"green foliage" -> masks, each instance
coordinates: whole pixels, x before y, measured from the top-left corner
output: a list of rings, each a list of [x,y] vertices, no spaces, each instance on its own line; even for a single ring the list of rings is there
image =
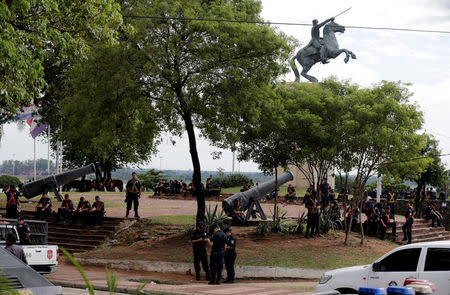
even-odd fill
[[[154,169],[151,169],[145,172],[146,173],[138,174],[137,176],[144,190],[154,189],[158,182],[161,178],[162,171],[158,171]]]
[[[228,219],[227,215],[224,213],[222,209],[221,208],[219,213],[218,209],[218,205],[216,204],[212,210],[210,205],[207,207],[204,221],[205,225],[205,229],[204,227],[205,232],[212,236],[213,232],[213,228],[214,224],[217,224],[223,229],[227,223],[227,219]]]
[[[93,39],[108,43],[116,43],[118,34],[117,29],[123,25],[119,5],[113,0],[73,0],[69,2],[58,0],[33,0],[0,1],[0,61],[1,59],[0,70],[2,77],[0,84],[2,91],[0,98],[0,104],[2,111],[0,115],[0,121],[3,121],[17,112],[19,108],[28,105],[41,95],[46,85],[44,77],[44,63],[50,56],[54,57],[51,66],[57,66],[70,56],[72,58],[82,58],[89,49],[86,39]]]
[[[137,83],[139,79],[134,69],[134,65],[127,58],[129,49],[121,46],[112,47],[96,45],[89,55],[89,59],[83,62],[77,63],[67,75],[69,80],[65,92],[65,96],[60,103],[62,121],[59,129],[56,130],[53,139],[54,144],[56,140],[63,141],[64,149],[63,156],[68,167],[78,166],[93,163],[108,175],[112,170],[130,163],[137,163],[149,160],[151,153],[155,151],[156,138],[160,129],[152,107],[141,94],[141,89]]]
[[[14,185],[17,188],[21,182],[18,178],[10,175],[1,175],[0,178],[0,186],[1,188],[6,184]]]
[[[328,208],[322,208],[320,212],[319,219],[319,227],[322,233],[324,234],[328,234],[330,230],[336,231],[337,227],[337,226],[334,221],[335,220],[335,214],[334,210],[330,207]]]
[[[246,183],[244,182],[248,182],[251,180],[246,176],[244,175],[239,173],[233,174],[226,174],[222,171],[224,170],[219,170],[216,177],[215,176],[213,182],[218,182],[222,188],[226,188],[238,186],[242,186]]]
[[[108,290],[111,295],[115,293],[117,289],[118,282],[117,278],[117,274],[115,272],[111,272],[106,266],[105,270],[106,274],[106,278],[108,289]]]
[[[0,173],[10,174],[12,175],[14,170],[14,175],[20,175],[29,172],[33,171],[34,167],[34,160],[26,160],[22,161],[16,160],[6,160],[1,163],[0,168]],[[36,159],[36,165],[37,173],[40,174],[42,173],[47,174],[48,160],[46,159]],[[53,171],[55,168],[55,162],[50,161],[50,167]]]
[[[300,213],[294,224],[290,221],[286,220],[286,212],[277,207],[276,213],[272,215],[272,221],[262,222],[258,223],[255,229],[255,233],[258,235],[265,235],[268,233],[294,234],[298,234],[303,232],[303,228],[306,221],[306,214],[304,211],[301,215]]]

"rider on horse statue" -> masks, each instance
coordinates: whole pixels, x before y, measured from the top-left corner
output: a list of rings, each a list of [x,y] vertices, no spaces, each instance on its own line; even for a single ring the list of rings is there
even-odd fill
[[[347,63],[350,58],[356,59],[356,55],[350,50],[344,48],[340,48],[335,35],[337,33],[345,33],[345,27],[333,21],[336,17],[332,17],[320,23],[315,18],[312,22],[313,26],[311,30],[311,41],[304,47],[300,49],[294,57],[292,57],[290,64],[295,75],[296,81],[300,81],[300,75],[304,77],[309,81],[314,82],[318,82],[318,79],[308,74],[308,72],[316,63],[321,62],[324,64],[328,63],[330,59],[334,59],[342,53],[346,55],[344,62]],[[302,67],[301,74],[299,71],[295,63],[296,60]],[[320,30],[323,26],[323,38],[320,37]],[[350,8],[337,15],[338,16],[350,9]]]
[[[313,26],[311,30],[311,35],[312,39],[311,40],[308,44],[307,46],[311,46],[315,48],[319,51],[320,61],[324,64],[329,63],[327,58],[325,57],[324,50],[325,48],[323,47],[324,43],[321,37],[320,36],[320,28],[329,22],[333,22],[334,21],[334,17],[332,17],[320,23],[319,24],[317,19],[312,20]]]

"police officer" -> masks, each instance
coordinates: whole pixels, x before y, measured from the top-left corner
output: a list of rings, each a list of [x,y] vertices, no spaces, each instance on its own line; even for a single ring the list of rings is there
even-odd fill
[[[395,215],[391,212],[391,208],[387,205],[381,212],[380,222],[381,238],[383,241],[385,238],[385,236],[387,228],[390,227],[392,228],[393,240],[394,242],[397,235],[396,232],[396,228]]]
[[[234,267],[237,254],[236,251],[236,240],[234,236],[231,232],[231,228],[226,228],[223,232],[225,233],[227,237],[227,241],[225,249],[224,262],[225,260],[225,266],[227,273],[227,278],[225,282],[223,283],[234,283],[235,273]]]
[[[51,215],[51,211],[52,203],[47,193],[44,193],[36,206],[37,216],[38,219],[42,219],[45,220]]]
[[[388,206],[391,208],[392,215],[393,213],[395,216],[395,204],[397,200],[397,196],[396,196],[395,192],[391,192],[391,191],[389,188],[387,195],[386,194],[387,200],[386,198]]]
[[[415,211],[412,207],[409,201],[406,201],[405,204],[406,210],[405,217],[406,221],[404,225],[403,224],[402,229],[404,236],[404,237],[402,241],[408,241],[408,244],[411,244],[412,236],[412,226],[414,221]]]
[[[126,200],[127,206],[126,217],[128,217],[132,206],[134,203],[134,207],[135,217],[137,220],[139,218],[138,209],[139,203],[139,199],[141,195],[141,186],[140,182],[136,179],[136,174],[134,171],[132,174],[132,179],[131,179],[127,182],[126,189]]]
[[[30,229],[28,225],[24,220],[24,218],[23,216],[19,216],[18,221],[17,230],[19,237],[21,246],[22,245],[30,245],[31,241],[30,239],[31,237],[31,233]]]
[[[194,260],[194,267],[196,274],[196,280],[200,280],[200,264],[201,262],[204,272],[205,270],[207,280],[210,280],[210,277],[208,263],[206,245],[209,239],[204,229],[204,223],[201,221],[199,221],[196,226],[196,230],[191,234],[191,240],[193,248]]]
[[[6,185],[3,187],[3,191],[6,195],[7,200],[6,207],[6,218],[15,219],[17,219],[18,215],[19,197],[19,193],[15,188],[13,185]]]
[[[62,201],[61,206],[58,210],[57,216],[55,220],[55,224],[56,223],[62,218],[63,220],[63,224],[66,225],[66,224],[71,222],[71,218],[74,210],[74,205],[68,194],[64,194],[64,200]]]
[[[105,215],[105,210],[104,203],[101,201],[99,196],[95,196],[95,201],[92,205],[90,209],[90,219],[91,217],[90,223],[96,225],[102,224],[102,220],[104,215]]]
[[[309,238],[310,236],[314,239],[314,231],[317,230],[316,234],[318,234],[318,208],[316,198],[316,194],[312,193],[306,202],[305,206],[308,210],[307,219],[307,226],[306,231],[305,238]],[[311,234],[309,235],[310,231],[311,229]]]
[[[209,246],[211,246],[210,265],[210,280],[208,284],[213,285],[219,285],[221,277],[222,277],[223,263],[225,247],[227,241],[227,237],[218,224],[213,225],[214,233],[212,237],[208,242]]]
[[[89,223],[90,221],[90,212],[91,206],[89,202],[82,196],[79,201],[77,207],[77,208],[74,213],[76,217],[80,217],[85,223]]]

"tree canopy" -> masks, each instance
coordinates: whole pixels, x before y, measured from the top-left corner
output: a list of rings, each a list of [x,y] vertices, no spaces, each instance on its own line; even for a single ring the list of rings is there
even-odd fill
[[[188,135],[190,150],[193,166],[193,180],[195,184],[198,203],[197,218],[204,219],[205,202],[200,190],[201,184],[200,163],[196,146],[196,130],[213,144],[219,146],[231,146],[237,139],[241,129],[242,123],[256,117],[255,108],[261,98],[256,95],[261,88],[272,82],[287,69],[287,60],[291,51],[292,40],[271,26],[261,24],[218,22],[191,20],[200,18],[251,21],[260,20],[261,2],[253,0],[193,1],[171,0],[167,1],[152,1],[151,6],[145,1],[136,1],[130,6],[123,6],[123,14],[130,16],[154,16],[162,18],[158,20],[129,17],[137,33],[133,38],[137,52],[135,66],[141,71],[142,93],[157,109],[168,130],[178,135],[185,129]]]
[[[120,12],[120,6],[113,0],[72,0],[68,1],[56,0],[17,0],[13,1],[0,1],[0,71],[2,75],[0,82],[0,107],[2,111],[0,115],[0,123],[15,114],[20,107],[27,106],[41,95],[46,85],[44,77],[44,62],[52,55],[52,65],[57,65],[69,57],[82,57],[88,50],[87,39],[101,40],[107,43],[113,43],[117,41],[118,30],[122,25],[122,18]]]
[[[148,161],[151,154],[155,149],[155,144],[160,130],[154,108],[141,94],[141,90],[137,82],[139,80],[133,68],[127,59],[129,49],[123,46],[114,46],[97,45],[92,50],[87,61],[79,62],[67,75],[68,80],[64,98],[60,101],[61,117],[61,127],[56,130],[52,141],[62,141],[64,146],[63,155],[66,166],[70,167],[94,163],[99,171],[104,171],[104,177],[110,177],[111,171],[127,164]]]

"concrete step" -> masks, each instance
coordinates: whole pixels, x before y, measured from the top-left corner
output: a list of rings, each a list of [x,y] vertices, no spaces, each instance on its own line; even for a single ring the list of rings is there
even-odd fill
[[[83,243],[91,245],[97,245],[102,243],[106,240],[102,237],[99,237],[94,239],[91,237],[86,237],[82,236],[78,237],[55,237],[53,236],[48,238],[49,245],[50,244],[67,243],[76,242]]]

